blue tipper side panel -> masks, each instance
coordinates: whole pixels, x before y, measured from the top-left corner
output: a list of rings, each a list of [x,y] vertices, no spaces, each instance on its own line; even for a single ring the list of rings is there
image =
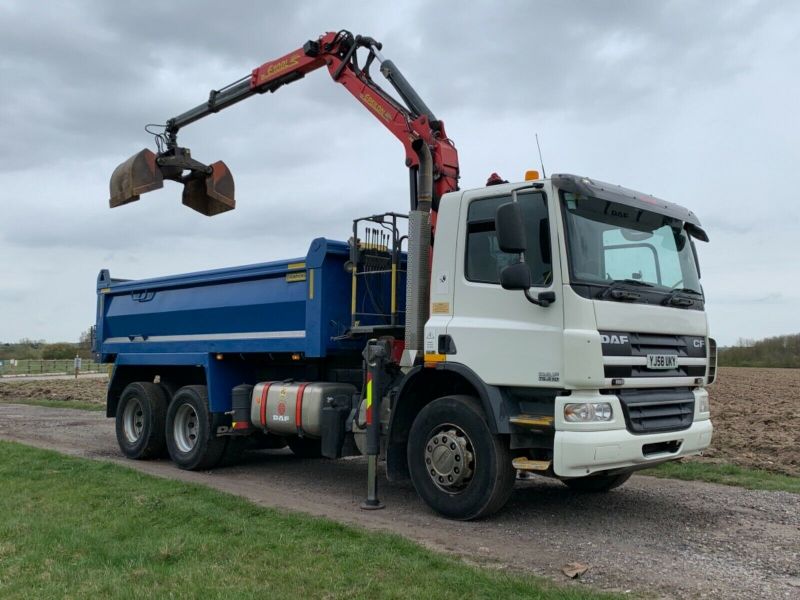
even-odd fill
[[[336,340],[348,327],[350,320],[350,277],[343,267],[350,254],[346,243],[319,238],[312,241],[307,257],[135,281],[112,279],[107,269],[100,272],[97,285],[98,293],[96,347],[102,361],[132,364],[182,364],[169,359],[193,355],[223,353],[299,352],[308,357],[323,357],[336,352],[358,350],[361,344],[346,340]],[[146,361],[145,355],[158,355]]]

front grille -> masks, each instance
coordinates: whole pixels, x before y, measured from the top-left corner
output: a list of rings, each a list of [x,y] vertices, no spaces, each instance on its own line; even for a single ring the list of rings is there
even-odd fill
[[[685,389],[660,390],[621,390],[617,391],[625,419],[627,429],[633,433],[650,433],[680,431],[689,428],[693,422],[694,412],[694,396],[691,390]]]
[[[680,358],[706,358],[705,338],[698,336],[691,336],[667,334],[633,333],[612,332],[600,331],[603,340],[602,349],[603,355],[607,357],[628,357],[645,358],[649,354],[673,354]],[[700,365],[678,365],[676,369],[664,370],[652,370],[643,365],[604,365],[604,377],[612,378],[704,377],[706,373],[706,364]]]
[[[703,377],[706,373],[706,365],[678,365],[677,369],[661,370],[650,370],[644,365],[624,365],[620,366],[604,365],[604,376],[607,378],[631,378],[654,377]]]

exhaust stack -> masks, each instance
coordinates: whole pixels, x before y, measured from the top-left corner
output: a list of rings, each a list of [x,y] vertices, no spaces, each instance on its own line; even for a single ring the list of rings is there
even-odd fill
[[[109,184],[110,194],[109,205],[113,208],[139,200],[141,194],[162,188],[164,179],[174,180],[184,185],[182,200],[183,204],[207,216],[213,216],[235,208],[234,187],[233,177],[224,162],[218,161],[210,165],[206,165],[191,158],[190,152],[187,148],[173,147],[162,153],[156,154],[146,148],[119,165],[113,172]]]

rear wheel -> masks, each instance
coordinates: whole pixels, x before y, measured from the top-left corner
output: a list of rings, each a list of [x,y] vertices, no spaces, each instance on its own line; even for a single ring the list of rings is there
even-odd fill
[[[632,476],[631,472],[617,475],[603,475],[601,474],[572,479],[562,480],[565,485],[574,491],[586,493],[600,493],[609,491],[622,485]]]
[[[208,408],[207,390],[205,386],[191,385],[178,389],[167,411],[166,428],[167,447],[171,458],[176,465],[183,469],[192,470],[210,469],[218,464],[225,450],[226,438],[216,436],[213,429],[212,416]]]
[[[159,384],[164,391],[166,395],[168,403],[169,404],[176,393],[180,388],[179,384],[169,381],[165,381],[161,380]]]
[[[118,403],[116,415],[116,436],[120,448],[127,457],[141,460],[160,457],[165,451],[165,423],[167,408],[167,397],[158,385],[148,382],[134,382],[125,387]]]
[[[512,465],[507,443],[501,438],[491,433],[480,405],[475,398],[467,396],[446,396],[433,401],[422,409],[412,424],[407,450],[410,475],[417,493],[434,510],[447,517],[462,520],[470,520],[490,515],[504,506],[513,490],[516,472]]]

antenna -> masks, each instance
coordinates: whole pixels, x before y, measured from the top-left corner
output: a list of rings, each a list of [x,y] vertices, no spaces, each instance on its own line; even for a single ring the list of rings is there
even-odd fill
[[[545,169],[543,163],[542,154],[539,142],[538,133],[535,133],[535,137],[538,151],[540,160],[540,164],[542,171],[542,177],[546,179],[546,174]]]

